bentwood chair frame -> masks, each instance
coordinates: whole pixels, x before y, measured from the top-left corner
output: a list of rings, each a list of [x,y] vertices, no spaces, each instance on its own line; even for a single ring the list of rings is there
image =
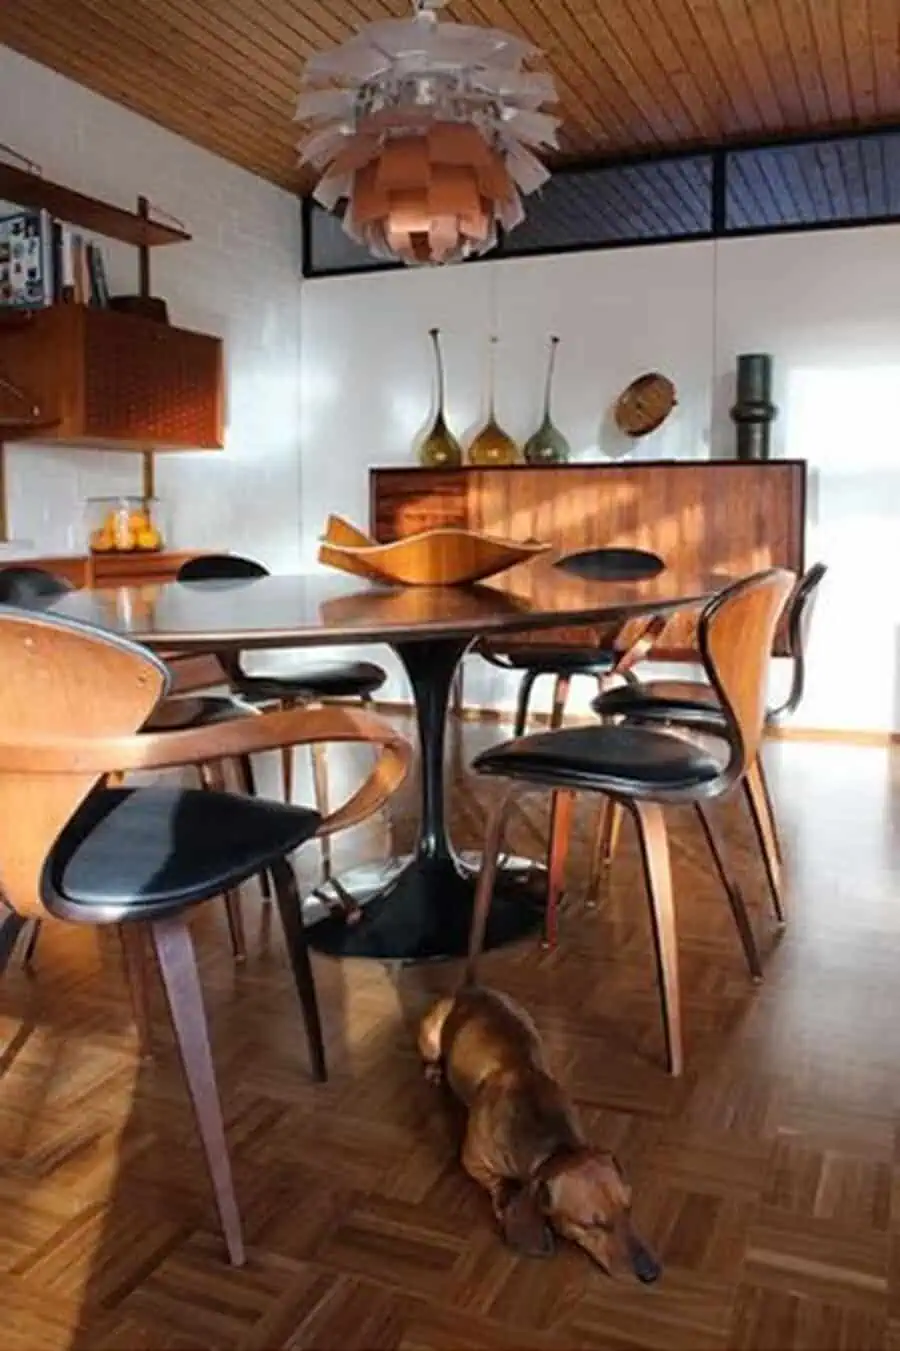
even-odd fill
[[[577,675],[593,678],[601,695],[617,677],[631,683],[634,679],[631,669],[639,658],[631,659],[631,652],[642,639],[646,631],[646,620],[630,620],[611,628],[604,641],[595,647],[573,648],[567,645],[513,643],[482,639],[472,650],[490,664],[504,671],[521,674],[514,720],[514,737],[523,736],[526,730],[533,689],[538,679],[549,675],[553,680],[549,725],[551,729],[562,725],[572,681]],[[654,576],[665,570],[664,559],[645,549],[596,547],[563,556],[554,563],[561,571],[591,580],[608,581]]]
[[[650,680],[646,685],[636,684],[626,689],[604,691],[591,705],[601,718],[624,716],[627,720],[679,727],[714,737],[722,734],[722,717],[713,687],[696,681]],[[790,684],[784,700],[766,711],[766,726],[778,724],[798,708],[805,690],[807,640],[815,601],[828,566],[818,561],[803,574],[786,601],[781,620],[787,627],[787,654],[792,664]],[[761,754],[757,754],[743,777],[740,785],[757,839],[775,917],[782,925],[786,919],[783,890],[783,853],[777,821]],[[605,803],[595,836],[589,896],[592,905],[606,886],[620,831],[622,811],[616,803]],[[720,874],[722,870],[715,844],[704,825]]]
[[[233,691],[241,697],[263,706],[276,706],[286,710],[299,706],[311,707],[327,706],[335,700],[357,698],[364,709],[372,706],[372,693],[386,680],[385,672],[374,663],[363,661],[329,661],[328,666],[335,672],[343,672],[348,683],[357,683],[358,689],[352,694],[330,696],[316,681],[314,668],[286,674],[256,675],[245,670],[240,652],[217,651],[215,655]],[[194,557],[182,565],[176,578],[180,582],[196,584],[260,579],[271,575],[266,567],[254,560],[239,555],[223,554],[207,554]],[[324,746],[312,743],[309,747],[315,806],[324,816],[329,813],[329,775]],[[293,796],[293,748],[283,747],[281,753],[281,769],[284,800],[290,802]],[[332,860],[329,839],[320,841],[324,880],[332,880]],[[245,772],[247,791],[256,792],[252,770],[247,760]]]
[[[76,922],[118,925],[136,1005],[145,999],[142,963],[134,941],[144,932],[154,947],[229,1255],[236,1266],[244,1261],[244,1247],[196,962],[184,905],[158,918],[143,919],[125,903],[102,907],[69,904],[52,882],[53,849],[106,776],[114,772],[170,769],[315,742],[367,742],[381,749],[372,772],[347,801],[317,825],[321,837],[358,824],[377,812],[405,778],[412,759],[412,747],[383,719],[358,709],[344,707],[280,710],[210,726],[157,734],[139,731],[167,690],[169,675],[164,664],[145,648],[112,634],[60,617],[2,607],[0,611],[0,653],[4,674],[4,696],[0,709],[0,972],[25,920],[47,913]],[[295,876],[286,857],[269,861],[317,1079],[326,1077],[324,1045]],[[316,815],[295,807],[296,819]]]
[[[705,803],[730,793],[756,758],[765,720],[765,677],[778,620],[796,578],[787,570],[771,569],[730,585],[703,608],[698,625],[699,650],[706,674],[720,701],[725,717],[727,754],[717,774],[705,782],[684,787],[644,786],[640,793],[617,787],[613,775],[604,772],[603,739],[617,735],[618,728],[603,726],[562,730],[492,749],[475,760],[475,769],[509,779],[489,817],[470,934],[469,970],[474,977],[482,948],[506,817],[517,790],[525,782],[555,791],[559,805],[553,825],[550,855],[551,888],[565,865],[577,791],[598,791],[631,813],[637,828],[648,891],[668,1065],[671,1074],[681,1075],[684,1061],[675,912],[665,806],[693,804],[701,811]],[[763,974],[752,928],[740,891],[729,886],[726,892],[751,974],[758,979]],[[560,747],[557,767],[515,769],[516,750],[538,740]],[[565,774],[565,739],[575,732],[592,740],[594,764],[578,773]],[[648,730],[648,737],[663,735],[684,742],[682,732]]]
[[[234,697],[197,694],[180,697],[177,693],[164,699],[155,709],[145,730],[149,732],[163,732],[222,721],[228,717],[255,716],[260,710]],[[26,564],[0,568],[0,603],[28,610],[45,611],[54,601],[76,589],[68,579],[38,565]],[[246,941],[240,892],[234,889],[225,894],[224,901],[232,952],[236,961],[241,962],[246,958]],[[197,773],[202,786],[208,789],[225,789],[225,767],[221,762],[197,765]],[[254,796],[255,787],[249,755],[234,760],[233,769],[243,792]],[[23,964],[30,967],[35,957],[40,934],[40,920],[34,920],[23,956]],[[268,899],[271,893],[267,874],[263,872],[259,879],[263,896]],[[171,672],[175,675],[179,658],[176,653],[172,659],[164,659]],[[108,777],[110,784],[122,775]]]

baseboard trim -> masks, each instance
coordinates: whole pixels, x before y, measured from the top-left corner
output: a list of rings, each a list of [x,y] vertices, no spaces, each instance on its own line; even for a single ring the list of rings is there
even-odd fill
[[[823,742],[848,745],[881,747],[900,745],[900,731],[827,728],[811,728],[792,726],[766,727],[765,739],[792,742]],[[464,706],[457,715],[460,721],[470,723],[495,724],[512,721],[513,710]],[[410,715],[414,709],[410,700],[376,701],[374,705],[378,712],[385,714]],[[548,726],[550,713],[537,712],[530,715],[530,725]],[[567,718],[568,723],[587,724],[594,720],[588,714]]]
[[[900,745],[900,731],[828,728],[812,728],[791,726],[766,728],[766,739],[793,742],[827,742],[837,744],[865,746],[883,746]]]

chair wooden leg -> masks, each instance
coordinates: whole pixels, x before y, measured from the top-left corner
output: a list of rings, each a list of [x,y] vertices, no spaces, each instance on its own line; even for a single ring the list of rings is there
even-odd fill
[[[784,856],[774,806],[761,753],[757,757],[757,764],[759,772],[759,781],[772,834],[775,853],[780,867],[783,867]]]
[[[531,694],[539,672],[531,670],[526,670],[522,677],[519,687],[513,732],[513,737],[517,739],[526,733]]]
[[[325,743],[312,742],[309,747],[313,776],[314,800],[316,809],[323,818],[329,814],[329,792],[327,754]],[[319,840],[321,851],[323,880],[328,881],[332,874],[331,840],[327,835]]]
[[[542,944],[545,949],[552,949],[556,943],[558,905],[562,898],[564,887],[565,862],[568,850],[572,808],[572,803],[560,803],[560,797],[566,795],[553,791],[550,800],[547,868],[548,872],[548,896]],[[554,679],[551,713],[549,723],[550,730],[557,730],[562,725],[572,677],[558,674]]]
[[[284,801],[289,804],[293,801],[293,780],[294,746],[286,746],[281,748],[282,777]],[[282,710],[289,711],[294,705],[294,701],[288,699],[281,702]]]
[[[742,790],[746,799],[757,838],[764,865],[774,913],[779,924],[784,924],[786,920],[784,909],[781,870],[773,820],[768,809],[765,789],[761,776],[760,766],[758,758],[748,768],[742,783]]]
[[[244,923],[240,892],[237,887],[223,893],[232,954],[236,962],[243,963],[246,959],[246,933]],[[198,767],[202,784],[207,791],[227,791],[223,765],[219,762],[208,762]]]
[[[666,825],[663,810],[658,804],[631,801],[628,805],[635,818],[647,885],[661,1002],[668,1068],[672,1076],[680,1076],[683,1070],[683,1051],[677,941],[670,859]]]
[[[470,929],[466,978],[468,983],[476,983],[478,960],[484,945],[487,924],[496,876],[504,827],[509,807],[513,799],[513,790],[511,784],[502,790],[501,795],[490,811],[483,848],[481,867],[477,883]]]
[[[548,890],[542,946],[550,951],[556,948],[558,937],[558,914],[565,890],[566,866],[570,844],[572,820],[576,793],[565,790],[552,793],[550,823],[550,842],[548,866]]]
[[[571,677],[567,675],[557,675],[554,680],[552,704],[549,726],[551,730],[559,728],[562,724],[571,684]]]
[[[605,797],[601,801],[598,820],[595,830],[592,860],[588,888],[587,908],[596,908],[601,893],[605,894],[608,890],[611,867],[619,841],[624,809],[618,801]]]
[[[27,921],[4,902],[0,901],[0,976],[4,973],[20,935]],[[29,940],[29,948],[33,939],[33,934]]]
[[[294,979],[302,1009],[314,1075],[319,1082],[327,1081],[327,1069],[323,1036],[314,980],[304,928],[301,902],[293,869],[288,859],[279,859],[270,869]]]
[[[129,991],[141,1057],[147,1059],[153,1056],[152,1022],[150,1012],[148,956],[142,929],[133,923],[117,925],[125,973]]]
[[[32,969],[41,933],[42,923],[41,919],[32,919],[30,923],[30,930],[22,956],[22,966],[27,972]]]
[[[187,924],[182,917],[154,921],[149,927],[157,958],[175,1035],[205,1155],[229,1260],[236,1267],[245,1263],[245,1249],[209,1039],[208,1028],[194,949]]]
[[[726,893],[750,973],[754,980],[761,980],[763,975],[761,959],[741,889],[732,879],[726,864],[722,844],[718,837],[708,810],[702,803],[695,803],[695,810],[714,861],[719,878]]]
[[[246,796],[253,797],[257,796],[255,777],[251,757],[246,754],[235,758],[234,763],[237,776],[242,791]],[[267,871],[263,871],[257,875],[264,901],[271,901],[271,888]]]

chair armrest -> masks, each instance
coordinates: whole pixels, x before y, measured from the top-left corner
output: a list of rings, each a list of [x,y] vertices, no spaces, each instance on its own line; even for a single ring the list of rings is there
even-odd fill
[[[296,707],[182,731],[140,734],[115,738],[74,738],[0,743],[0,773],[31,775],[78,775],[176,768],[296,745],[333,742],[364,742],[382,747],[371,773],[354,795],[321,822],[318,835],[331,834],[359,823],[378,810],[406,779],[413,757],[412,745],[381,717],[358,709],[329,705],[315,708]]]

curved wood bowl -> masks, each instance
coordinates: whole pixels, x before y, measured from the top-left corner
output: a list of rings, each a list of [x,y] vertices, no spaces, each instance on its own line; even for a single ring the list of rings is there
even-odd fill
[[[320,562],[373,581],[411,586],[448,586],[474,584],[549,550],[551,545],[543,543],[520,543],[454,527],[435,529],[408,536],[387,544],[380,544],[370,539],[340,517],[330,516],[321,543],[318,557]]]

